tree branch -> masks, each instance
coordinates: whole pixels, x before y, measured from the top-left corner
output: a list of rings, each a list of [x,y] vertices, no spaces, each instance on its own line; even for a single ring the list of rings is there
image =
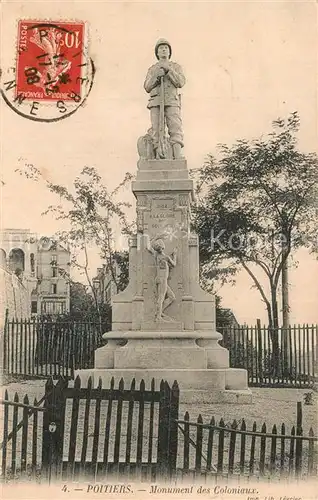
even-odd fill
[[[263,300],[266,304],[266,305],[270,306],[270,303],[266,296],[264,291],[260,283],[254,274],[249,268],[245,262],[243,261],[245,260],[240,259],[242,266],[247,272],[254,282],[263,299]]]

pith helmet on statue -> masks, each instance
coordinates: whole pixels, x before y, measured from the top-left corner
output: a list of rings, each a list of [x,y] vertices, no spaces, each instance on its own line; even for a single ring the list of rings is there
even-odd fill
[[[170,52],[169,59],[171,58],[172,51],[171,44],[165,39],[162,38],[158,40],[155,46],[155,54],[157,59],[159,59],[158,54],[158,49],[160,45],[167,45],[169,48]]]

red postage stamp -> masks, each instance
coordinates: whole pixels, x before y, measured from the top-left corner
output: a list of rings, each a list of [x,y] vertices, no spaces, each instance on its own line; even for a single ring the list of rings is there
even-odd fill
[[[85,50],[86,46],[85,39],[85,22],[54,22],[28,21],[20,20],[18,30],[18,48],[16,74],[16,96],[21,96],[27,100],[65,101],[76,100],[76,95],[80,100],[82,87],[86,79],[85,70],[87,63],[85,57]]]

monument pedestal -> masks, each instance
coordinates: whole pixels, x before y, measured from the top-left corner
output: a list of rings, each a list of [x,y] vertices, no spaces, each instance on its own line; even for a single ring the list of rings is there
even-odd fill
[[[204,331],[181,332],[171,331],[157,331],[147,332],[113,332],[105,334],[107,345],[95,351],[95,370],[81,370],[79,373],[84,384],[90,375],[96,384],[100,376],[105,387],[109,386],[112,376],[117,384],[122,377],[127,388],[135,377],[137,384],[143,379],[149,388],[153,377],[158,388],[162,379],[167,380],[170,385],[177,379],[180,390],[180,401],[188,403],[232,403],[249,404],[252,400],[252,395],[247,384],[247,371],[242,369],[229,368],[228,351],[220,346],[218,342],[222,337],[220,333]]]
[[[122,378],[129,386],[133,377],[137,382],[144,378],[147,385],[154,378],[158,387],[162,379],[172,384],[176,379],[179,385],[181,401],[195,403],[250,403],[252,396],[247,384],[247,370],[229,368],[229,352],[218,343],[223,336],[216,332],[214,297],[202,289],[199,284],[199,259],[198,236],[190,232],[190,208],[193,197],[193,182],[189,178],[186,160],[151,160],[141,159],[138,163],[137,177],[131,186],[137,200],[137,235],[130,240],[129,266],[129,284],[125,290],[112,298],[112,321],[113,331],[103,335],[108,344],[95,352],[95,369],[77,371],[83,381],[92,375],[96,384],[99,376],[108,385],[113,376],[117,382]]]

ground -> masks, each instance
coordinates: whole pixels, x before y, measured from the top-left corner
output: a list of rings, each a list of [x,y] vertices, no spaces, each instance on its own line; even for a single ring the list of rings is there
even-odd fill
[[[303,420],[303,435],[307,437],[311,426],[317,436],[317,392],[301,389],[252,388],[253,403],[249,405],[225,404],[180,404],[179,419],[183,420],[185,411],[188,411],[191,422],[195,422],[201,413],[204,423],[209,423],[213,415],[217,425],[222,417],[228,430],[235,418],[240,429],[243,417],[248,430],[251,430],[255,420],[259,432],[263,423],[266,422],[267,432],[271,433],[273,425],[277,425],[277,433],[280,434],[281,424],[285,423],[286,435],[290,434],[292,427],[296,425],[297,402],[303,402],[308,391],[312,394],[311,405],[302,404]],[[69,461],[70,449],[74,448],[74,459],[79,462],[85,447],[85,462],[91,462],[93,449],[97,450],[97,461],[103,463],[104,457],[104,444],[106,440],[106,415],[108,407],[106,401],[102,402],[98,431],[97,447],[95,443],[95,402],[91,401],[88,421],[88,429],[84,431],[85,400],[82,400],[79,409],[75,446],[75,449],[70,438],[71,418],[71,401],[67,402],[63,451],[63,460]],[[272,438],[267,439],[264,450],[265,476],[270,476],[275,480],[291,472],[292,477],[295,467],[295,448],[291,456],[290,440],[281,440],[278,436],[273,453]],[[241,465],[242,435],[238,435],[233,453],[234,466],[232,470],[236,478],[240,475],[240,480],[250,476],[257,479],[260,473],[261,442],[263,438],[258,437],[254,445],[253,461],[251,461],[252,438],[249,434],[244,442],[243,469]],[[29,419],[29,431],[26,458],[28,468],[33,461],[37,468],[26,469],[29,477],[41,481],[42,428],[41,423],[42,415],[39,415],[39,426],[35,441],[32,437],[32,418]],[[12,381],[2,388],[8,390],[9,399],[13,400],[15,392],[18,396],[21,403],[26,393],[32,405],[35,397],[38,401],[43,397],[45,380]],[[8,481],[21,478],[21,455],[22,427],[17,434],[17,455],[13,458],[11,438],[6,453],[6,477]],[[123,407],[123,416],[120,437],[119,461],[125,461],[128,430],[126,416],[129,402],[124,402]],[[138,418],[138,405],[134,409],[132,426],[130,463],[136,462],[137,450],[137,442],[139,441]],[[197,428],[190,426],[190,444],[188,458],[188,467],[192,472],[196,469],[197,447]],[[149,428],[149,411],[145,407],[142,436],[142,460],[147,463],[150,439]],[[232,432],[225,432],[222,446],[224,459],[222,472],[226,475],[229,467]],[[110,462],[114,461],[116,414],[118,414],[114,403],[109,437],[108,458]],[[215,431],[210,466],[213,474],[217,470],[218,466],[221,433]],[[178,436],[177,468],[185,470],[184,436],[182,431],[184,427],[181,423]],[[209,429],[204,429],[202,439],[202,468],[203,474],[207,463]],[[304,441],[302,451],[303,478],[308,479],[309,457],[308,442]],[[154,434],[152,440],[153,445],[151,460],[156,463],[157,448],[158,412],[154,411]],[[12,427],[12,411],[9,413],[9,433]],[[317,452],[314,452],[313,464],[317,463]],[[274,452],[274,465],[272,469],[271,458]],[[285,451],[281,452],[283,441],[285,445]],[[253,472],[249,472],[251,462],[253,465]],[[32,450],[35,442],[35,459]],[[18,421],[20,421],[22,410],[20,410]],[[0,428],[2,423],[0,417]]]
[[[285,435],[291,435],[292,426],[296,426],[297,402],[304,402],[305,396],[309,391],[312,395],[312,405],[302,404],[303,422],[303,435],[307,437],[311,426],[317,436],[317,404],[318,396],[315,392],[303,389],[294,389],[252,388],[253,403],[249,405],[227,404],[181,404],[179,410],[179,419],[183,421],[185,412],[189,412],[190,422],[196,422],[200,413],[204,423],[209,423],[213,415],[217,426],[222,417],[226,428],[230,428],[234,418],[240,430],[243,418],[245,421],[247,430],[252,430],[254,420],[257,425],[257,432],[261,431],[262,425],[265,421],[267,433],[271,433],[274,423],[277,427],[277,434],[281,434],[281,425],[285,423]],[[86,446],[86,457],[89,462],[94,446],[95,422],[95,402],[91,401],[89,413],[86,445],[84,445],[84,426],[85,400],[81,400],[76,434],[75,459],[80,460],[83,446]],[[12,381],[2,388],[8,390],[9,397],[12,401],[16,392],[19,397],[19,401],[23,402],[24,395],[28,394],[29,404],[33,404],[35,398],[39,401],[44,395],[45,379]],[[98,460],[103,461],[103,446],[106,438],[105,427],[108,404],[104,400],[101,405],[101,409],[97,450]],[[70,437],[72,402],[68,399],[66,408],[65,429],[63,451],[63,459],[68,460],[70,445]],[[120,435],[120,460],[125,459],[126,447],[128,401],[123,406],[123,417]],[[147,451],[149,443],[149,406],[145,405],[142,453],[143,460],[147,460]],[[138,406],[134,405],[133,416],[131,450],[131,459],[135,461],[138,429]],[[116,403],[114,401],[109,438],[109,460],[113,460],[116,420]],[[194,444],[197,439],[195,426],[190,426],[190,448],[189,462],[190,468],[194,467],[196,452]],[[177,466],[182,468],[184,443],[183,436],[184,425],[180,423]],[[158,414],[155,409],[154,418],[154,427],[152,459],[155,460],[158,423]],[[40,423],[37,434],[37,463],[41,463],[42,427]],[[245,446],[246,453],[245,460],[245,465],[247,469],[251,452],[252,440],[251,436],[247,436]],[[212,463],[216,466],[218,458],[218,433],[216,432],[213,444]],[[203,438],[202,458],[206,457],[209,432],[206,428],[203,432]],[[241,436],[236,439],[235,457],[236,469],[240,461],[240,454]],[[228,455],[231,437],[231,432],[226,432],[224,438],[224,453]],[[261,439],[257,438],[255,445],[255,461],[259,463]],[[276,453],[277,471],[281,470],[279,452],[282,440],[278,439]],[[266,442],[266,462],[269,463],[271,452],[271,442],[269,438]],[[286,441],[285,454],[285,468],[289,468],[289,441]],[[308,460],[308,442],[304,444],[303,454],[306,469]],[[32,456],[32,442],[30,441],[27,448],[27,460],[30,461]],[[7,464],[9,465],[12,459],[10,442],[7,451]],[[9,433],[12,427],[12,410],[9,414]],[[18,446],[21,444],[22,428],[17,436]],[[16,466],[20,467],[20,455],[18,451]],[[3,405],[1,409],[0,425],[2,428]],[[23,412],[20,408],[18,421],[20,421]],[[39,424],[43,415],[39,415]],[[31,436],[31,426],[29,430]]]
[[[268,431],[276,423],[278,431],[282,423],[285,423],[286,429],[291,430],[292,426],[296,424],[297,402],[304,402],[305,394],[312,392],[312,405],[302,405],[304,434],[307,434],[311,426],[316,434],[317,423],[317,411],[318,395],[309,389],[259,388],[251,388],[253,396],[253,403],[250,405],[224,404],[198,405],[181,405],[180,410],[187,410],[190,415],[190,420],[197,418],[198,414],[202,414],[203,422],[208,422],[213,415],[218,422],[222,417],[226,423],[232,422],[235,418],[239,424],[243,417],[249,430],[252,426],[255,420],[258,426],[265,421]]]
[[[303,427],[304,435],[307,435],[311,426],[316,434],[317,427],[317,414],[318,394],[309,389],[261,388],[251,388],[253,396],[253,402],[251,405],[229,404],[184,404],[180,405],[179,418],[183,419],[185,411],[189,411],[190,421],[196,421],[197,417],[201,414],[204,422],[208,423],[213,415],[218,422],[222,417],[227,425],[236,419],[239,425],[244,417],[248,430],[252,427],[255,420],[258,428],[265,421],[268,432],[276,423],[278,431],[282,423],[285,423],[286,431],[290,431],[293,425],[296,425],[296,417],[297,401],[304,403],[305,396],[308,392],[312,393],[312,405],[302,405],[303,417]],[[39,400],[44,395],[44,390],[45,380],[38,379],[36,380],[27,380],[9,383],[3,386],[3,393],[6,388],[9,394],[10,399],[13,399],[14,393],[17,392],[20,398],[27,394],[31,405],[35,397]]]

